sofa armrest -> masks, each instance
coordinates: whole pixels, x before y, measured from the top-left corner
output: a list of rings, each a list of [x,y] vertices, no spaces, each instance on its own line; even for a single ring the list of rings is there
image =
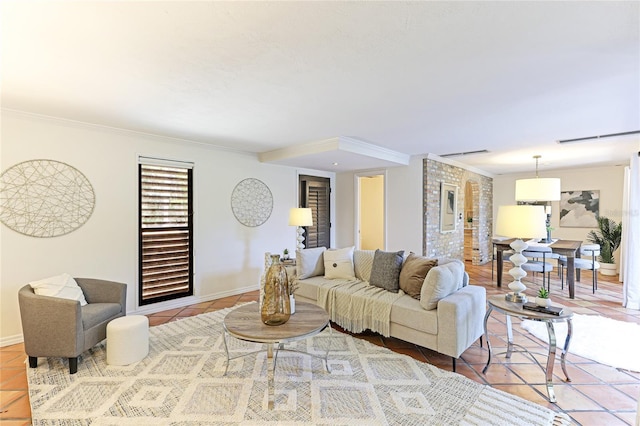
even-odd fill
[[[483,323],[486,310],[486,289],[480,286],[468,285],[439,301],[437,306],[438,326],[438,352],[457,358],[474,342],[483,334]]]
[[[80,301],[39,295],[34,293],[29,284],[20,289],[18,294],[25,349],[26,354],[33,357],[44,356],[76,357],[83,351],[82,344],[84,337],[81,315]]]
[[[86,299],[88,303],[118,303],[122,306],[122,311],[126,313],[126,296],[127,284],[99,279],[83,278],[74,278],[83,291]]]

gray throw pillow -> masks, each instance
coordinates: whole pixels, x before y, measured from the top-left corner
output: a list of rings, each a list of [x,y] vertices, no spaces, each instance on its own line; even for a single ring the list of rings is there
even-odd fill
[[[387,290],[396,293],[399,291],[399,277],[402,266],[404,251],[392,252],[385,252],[380,250],[376,250],[374,256],[370,279],[370,284]]]

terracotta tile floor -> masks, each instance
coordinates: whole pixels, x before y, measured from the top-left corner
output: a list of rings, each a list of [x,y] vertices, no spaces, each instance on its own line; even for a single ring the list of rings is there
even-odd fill
[[[637,401],[640,393],[640,373],[619,370],[570,354],[567,358],[567,368],[572,381],[568,383],[563,381],[558,355],[556,362],[554,388],[558,400],[556,404],[548,403],[543,372],[526,356],[517,353],[509,360],[497,356],[486,375],[481,372],[486,360],[486,350],[475,344],[464,353],[457,364],[457,372],[477,382],[487,384],[558,411],[567,412],[578,425],[635,425]],[[598,314],[619,320],[640,323],[640,312],[621,308],[622,286],[616,278],[599,276],[599,288],[594,296],[591,292],[591,273],[582,272],[582,283],[577,283],[575,300],[565,297],[568,289],[560,290],[560,282],[552,275],[552,298],[556,301],[571,307],[577,314]],[[0,348],[0,421],[4,425],[30,425],[30,411],[25,370],[25,354],[22,344]],[[258,291],[149,315],[151,325],[157,325],[182,318],[233,306],[239,303],[258,300]],[[394,338],[385,338],[373,333],[356,335],[373,343],[433,364],[447,370],[451,370],[451,359],[421,347]],[[467,263],[467,267],[472,283],[486,287],[488,295],[505,293],[506,289],[497,289],[492,279],[491,265],[473,266]],[[520,329],[518,320],[513,320],[514,341],[536,352],[546,353],[545,344]],[[504,316],[496,313],[492,315],[489,323],[494,347],[505,346]],[[540,285],[540,278],[526,277],[530,295]],[[537,358],[544,365],[547,356],[541,355]],[[505,281],[510,282],[505,266]]]

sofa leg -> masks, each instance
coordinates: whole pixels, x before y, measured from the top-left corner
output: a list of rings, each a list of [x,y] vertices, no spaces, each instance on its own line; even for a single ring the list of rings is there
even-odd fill
[[[455,372],[456,372],[456,358],[454,357],[452,357],[452,368],[453,366],[452,371]]]
[[[37,357],[28,356],[29,363],[29,367],[32,368],[37,368],[38,360],[37,362]]]
[[[480,336],[479,338],[479,342],[481,349],[483,346],[483,336]]]
[[[78,358],[76,357],[72,358],[69,358],[69,370],[70,374],[75,374],[77,371],[78,362]]]

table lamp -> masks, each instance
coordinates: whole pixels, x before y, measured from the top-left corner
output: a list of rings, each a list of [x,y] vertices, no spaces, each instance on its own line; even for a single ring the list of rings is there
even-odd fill
[[[289,215],[289,226],[297,226],[297,249],[301,250],[305,248],[304,239],[304,226],[313,226],[312,209],[310,208],[291,208]]]
[[[514,292],[506,294],[505,300],[520,303],[524,303],[528,300],[523,293],[526,287],[521,281],[528,274],[522,269],[521,265],[527,262],[526,257],[522,255],[522,251],[528,247],[527,243],[523,241],[523,238],[543,238],[546,236],[545,217],[545,210],[543,206],[525,205],[510,205],[506,206],[499,206],[496,224],[496,234],[507,237],[516,238],[509,246],[516,252],[510,257],[510,261],[514,264],[514,268],[509,270],[509,274],[513,277],[514,281],[509,284],[509,288]]]

